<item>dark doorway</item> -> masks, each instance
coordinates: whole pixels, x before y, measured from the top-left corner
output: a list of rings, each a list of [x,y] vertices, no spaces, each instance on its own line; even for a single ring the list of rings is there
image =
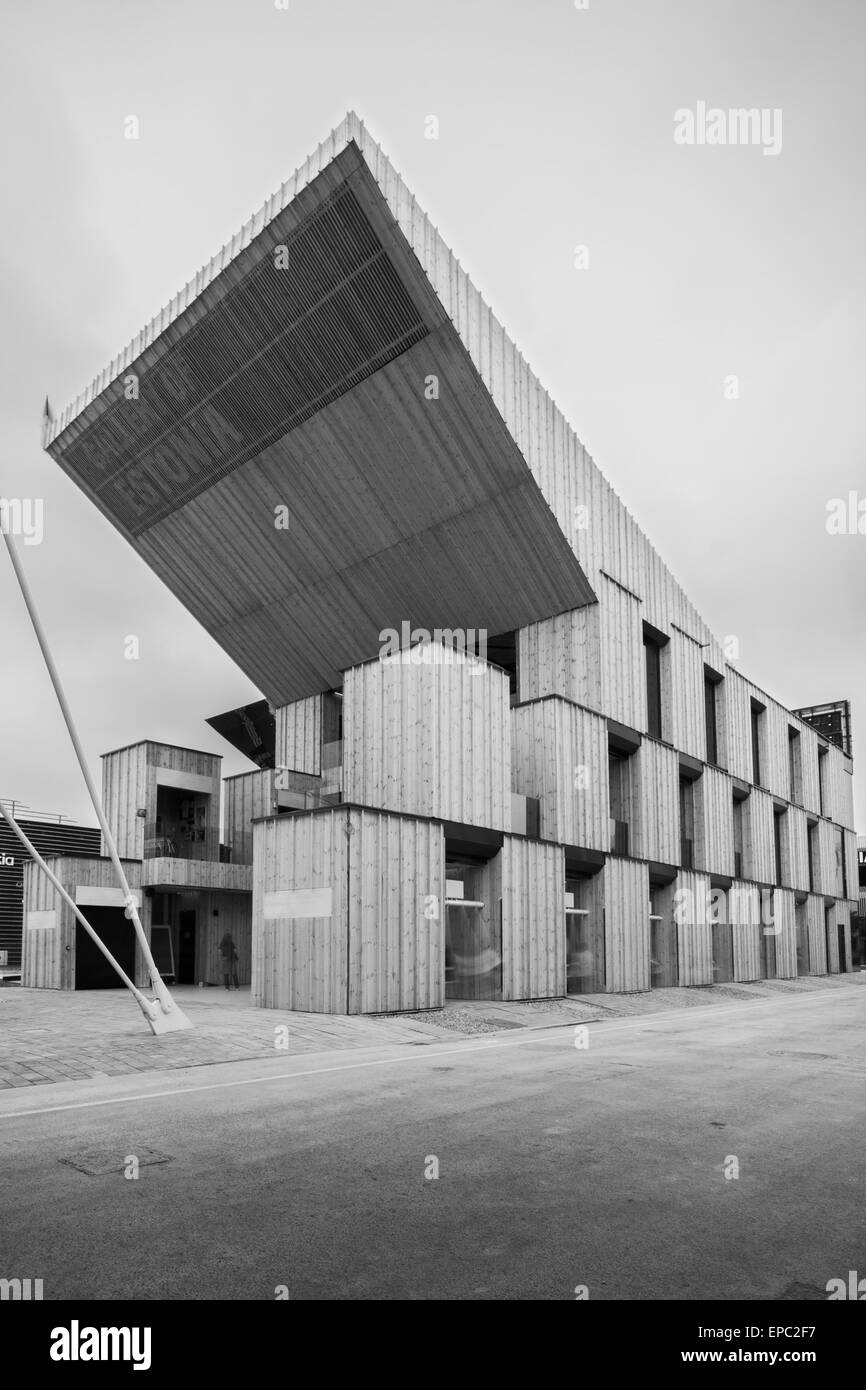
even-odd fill
[[[838,941],[839,969],[840,973],[847,973],[847,961],[845,935],[845,924],[839,923],[837,927]]]
[[[182,910],[179,914],[178,941],[177,981],[180,984],[195,984],[196,912],[192,910]]]
[[[85,907],[82,911],[91,926],[130,978],[135,978],[135,940],[133,924],[125,916],[123,908]],[[75,990],[92,989],[123,988],[123,982],[81,925],[76,922]]]
[[[776,938],[772,931],[762,926],[761,930],[762,940],[762,968],[761,979],[776,979]]]

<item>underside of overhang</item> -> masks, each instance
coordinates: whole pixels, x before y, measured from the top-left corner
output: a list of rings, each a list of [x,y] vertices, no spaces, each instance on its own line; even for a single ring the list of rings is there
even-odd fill
[[[340,671],[375,654],[387,628],[473,628],[499,633],[595,600],[580,565],[357,149],[350,145],[296,197],[155,342],[52,442],[49,452],[275,705],[340,684]]]

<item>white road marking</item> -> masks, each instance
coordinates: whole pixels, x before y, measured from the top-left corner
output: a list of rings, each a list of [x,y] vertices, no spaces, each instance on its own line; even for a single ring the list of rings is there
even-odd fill
[[[463,1045],[452,1048],[440,1048],[434,1043],[418,1052],[344,1064],[167,1090],[138,1093],[134,1095],[4,1112],[0,1111],[0,1120],[135,1103],[160,1098],[174,1098],[199,1093],[371,1068],[441,1057],[554,1042],[571,1044],[571,1038],[560,1038],[560,1030],[608,1022],[603,1034],[675,1020],[684,1024],[694,1019],[695,1011],[703,1018],[717,1018],[742,1013],[744,1004],[753,1003],[755,1009],[785,1001],[789,1004],[822,1002],[828,996],[822,992],[782,993],[776,998],[738,1001],[730,1006],[706,1006],[665,1011],[654,1015],[635,1015],[626,1019],[571,1021],[538,1029],[538,1034],[556,1030],[555,1037],[537,1036],[478,1045]],[[864,988],[859,986],[841,987],[835,992],[847,995]],[[217,1062],[209,1065],[236,1065],[232,1062]],[[587,1056],[587,1051],[580,1050],[579,1055]]]

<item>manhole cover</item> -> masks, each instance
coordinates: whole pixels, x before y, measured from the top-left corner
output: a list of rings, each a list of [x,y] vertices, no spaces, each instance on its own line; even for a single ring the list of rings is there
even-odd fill
[[[779,1294],[779,1301],[827,1301],[827,1290],[800,1283],[793,1283]]]
[[[115,1149],[96,1148],[81,1150],[67,1156],[60,1158],[60,1162],[88,1175],[101,1175],[124,1171],[132,1158],[136,1159],[139,1167],[150,1166],[172,1162],[172,1157],[149,1148],[131,1146],[126,1155]]]

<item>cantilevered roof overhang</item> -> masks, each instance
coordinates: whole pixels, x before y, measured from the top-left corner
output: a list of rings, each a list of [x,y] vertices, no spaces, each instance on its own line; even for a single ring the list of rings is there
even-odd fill
[[[341,670],[374,656],[386,628],[474,628],[497,634],[595,600],[586,576],[416,255],[397,223],[358,145],[350,138],[256,233],[172,315],[134,345],[112,375],[50,428],[46,440],[51,455],[275,705],[339,685]]]

